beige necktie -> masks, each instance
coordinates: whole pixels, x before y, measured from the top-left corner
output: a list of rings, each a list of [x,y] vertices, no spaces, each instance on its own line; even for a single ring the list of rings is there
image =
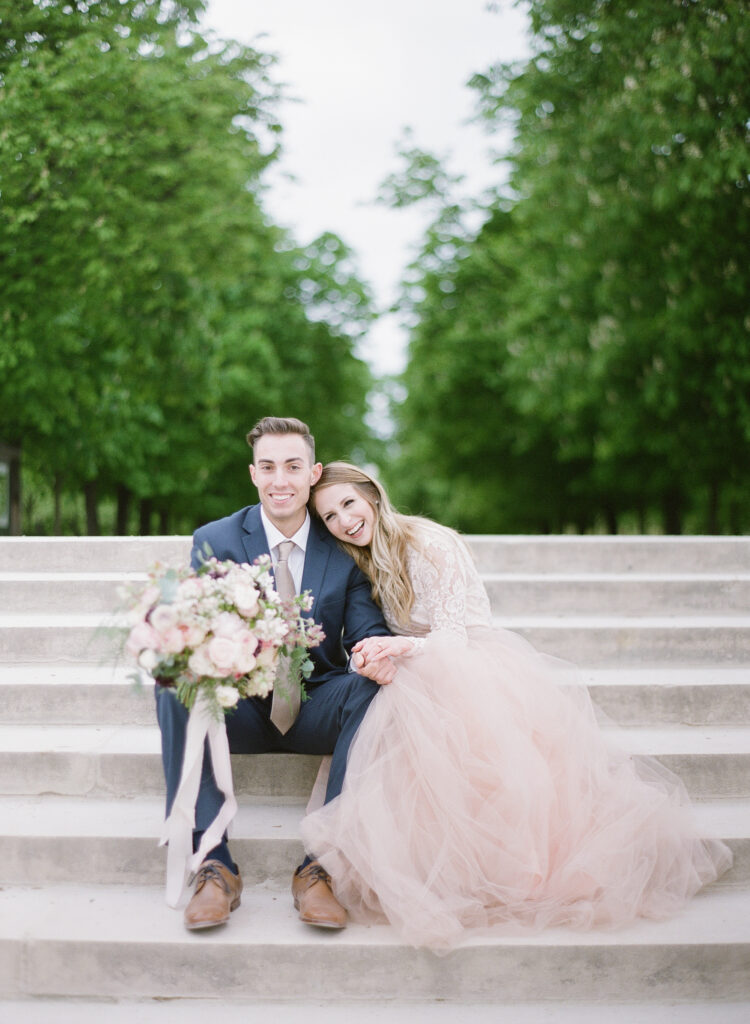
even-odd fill
[[[289,679],[290,659],[282,655],[279,662],[272,699],[270,720],[282,734],[286,733],[295,721],[300,708],[300,681]],[[295,546],[293,541],[283,541],[278,546],[278,560],[274,569],[276,591],[283,600],[287,601],[294,598],[296,590],[288,563],[289,555]]]

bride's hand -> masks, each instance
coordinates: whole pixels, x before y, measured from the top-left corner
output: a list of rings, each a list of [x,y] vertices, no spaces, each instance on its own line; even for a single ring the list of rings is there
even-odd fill
[[[386,658],[398,657],[410,653],[413,645],[410,638],[401,636],[384,636],[382,637],[369,637],[356,643],[352,649],[352,654],[359,656],[356,661],[362,665],[380,661]]]

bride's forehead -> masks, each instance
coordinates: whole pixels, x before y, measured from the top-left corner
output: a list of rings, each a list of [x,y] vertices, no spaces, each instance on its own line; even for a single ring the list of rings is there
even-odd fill
[[[346,483],[340,483],[338,484],[332,484],[316,491],[315,496],[316,505],[320,511],[324,508],[333,508],[349,497],[358,495],[353,485]]]

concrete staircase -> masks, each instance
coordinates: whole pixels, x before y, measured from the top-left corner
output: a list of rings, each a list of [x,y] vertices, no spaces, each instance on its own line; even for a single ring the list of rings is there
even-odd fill
[[[191,934],[163,899],[164,852],[155,846],[163,815],[163,785],[151,692],[134,692],[125,665],[114,665],[111,638],[102,626],[117,607],[116,584],[141,577],[154,561],[179,563],[189,552],[188,538],[0,538],[0,1020],[57,1021],[98,1019],[128,1020],[189,1020],[214,1012],[220,999],[222,1021],[265,1007],[280,1021],[349,1019],[370,1020],[406,1005],[414,1020],[495,1020],[505,1004],[512,1021],[594,1021],[593,1004],[606,1003],[611,1020],[707,1020],[719,1012],[725,1022],[750,1018],[750,538],[486,537],[470,539],[491,596],[498,624],[523,632],[538,648],[578,663],[597,703],[625,729],[619,741],[657,756],[683,777],[706,829],[725,838],[735,852],[734,869],[669,923],[642,922],[619,932],[584,934],[555,929],[538,936],[477,940],[444,958],[403,946],[386,927],[322,934],[299,924],[288,896],[291,872],[301,853],[297,825],[317,768],[317,758],[278,755],[233,758],[240,807],[232,846],[247,888],[228,928]],[[682,1007],[674,1017],[664,1014],[676,1002]],[[633,1017],[622,1008],[636,1003]]]

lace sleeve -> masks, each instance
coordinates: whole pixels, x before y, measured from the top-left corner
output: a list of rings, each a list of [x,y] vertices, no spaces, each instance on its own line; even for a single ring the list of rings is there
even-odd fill
[[[467,636],[467,600],[469,589],[472,585],[473,568],[470,564],[468,553],[462,550],[459,540],[450,533],[442,530],[431,532],[423,538],[423,551],[413,551],[411,567],[412,581],[415,593],[415,608],[431,632],[442,630],[453,632],[465,640]]]

